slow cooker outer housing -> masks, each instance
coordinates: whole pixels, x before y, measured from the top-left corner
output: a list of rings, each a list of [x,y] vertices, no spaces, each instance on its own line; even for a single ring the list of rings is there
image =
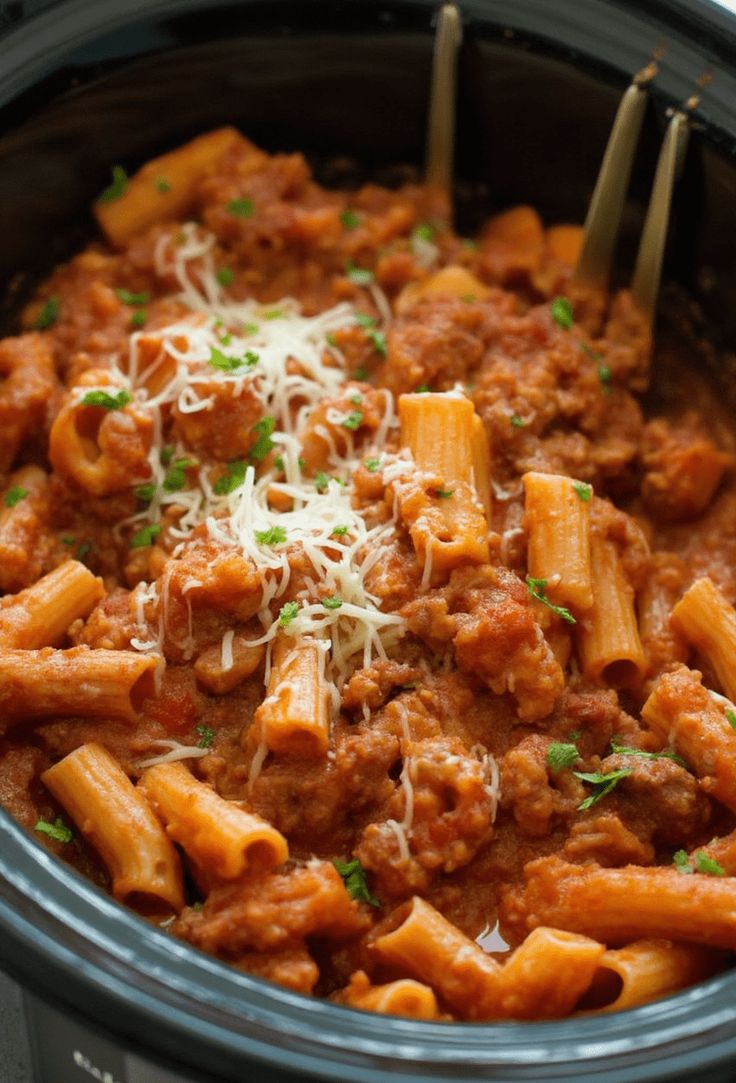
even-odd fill
[[[0,281],[6,294],[5,327],[33,278],[73,250],[90,230],[88,204],[117,160],[133,168],[148,156],[213,125],[231,122],[271,149],[308,149],[319,161],[331,153],[349,152],[375,171],[390,162],[420,160],[434,4],[419,0],[310,0],[310,4],[263,0],[214,5],[195,0],[71,0],[0,32]],[[308,1078],[373,1083],[389,1077],[414,1081],[598,1079],[602,1083],[670,1079],[733,1080],[736,1062],[736,974],[727,974],[675,997],[629,1012],[551,1024],[443,1025],[380,1018],[291,994],[232,970],[153,929],[59,863],[0,812],[0,964],[62,1014],[179,1068],[186,1078],[291,1083]],[[461,67],[459,162],[468,192],[497,206],[527,199],[551,219],[582,218],[620,89],[660,40],[668,44],[626,213],[629,242],[638,234],[666,106],[686,99],[706,67],[715,73],[700,112],[704,127],[688,160],[670,258],[671,272],[716,314],[727,342],[736,310],[736,262],[732,258],[736,193],[736,21],[708,0],[617,0],[465,0],[466,34]]]

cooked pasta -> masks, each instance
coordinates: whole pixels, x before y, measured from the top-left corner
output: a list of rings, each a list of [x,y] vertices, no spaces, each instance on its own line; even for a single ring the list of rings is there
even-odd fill
[[[736,945],[736,616],[734,435],[717,399],[699,375],[647,420],[636,397],[646,388],[653,350],[649,323],[625,291],[605,297],[571,282],[582,231],[570,223],[547,226],[530,206],[494,216],[471,241],[454,233],[445,194],[417,184],[343,192],[320,187],[300,154],[267,155],[229,127],[163,153],[130,176],[119,166],[94,210],[103,237],[54,271],[22,313],[18,335],[1,341],[0,512],[0,794],[8,809],[44,844],[168,933],[259,977],[351,1008],[437,1021],[544,1020],[641,1004],[717,974]],[[698,354],[682,332],[665,356]]]

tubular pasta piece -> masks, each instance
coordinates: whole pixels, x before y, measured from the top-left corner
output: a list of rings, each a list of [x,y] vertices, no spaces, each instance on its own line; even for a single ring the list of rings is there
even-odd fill
[[[517,1019],[553,1019],[568,1015],[591,982],[605,950],[605,945],[587,937],[553,928],[538,927],[531,932],[511,956],[501,971],[498,989],[498,1002],[493,1012],[493,1017]]]
[[[151,160],[129,179],[126,189],[120,197],[110,202],[97,202],[93,208],[99,224],[109,241],[121,248],[134,236],[157,222],[179,219],[186,216],[192,208],[195,185],[202,176],[210,171],[235,144],[245,142],[236,129],[225,127],[204,134],[165,154]]]
[[[104,595],[104,587],[101,579],[95,576],[79,561],[70,559],[15,596],[5,597],[0,604],[0,646],[10,648],[31,649],[55,645],[63,638],[73,621],[87,616]]]
[[[256,712],[254,718],[255,731],[270,750],[281,755],[288,754],[313,757],[325,756],[329,747],[329,708],[328,689],[324,676],[324,659],[322,649],[314,642],[297,642],[287,635],[279,634],[275,641],[267,696]]]
[[[522,478],[525,490],[525,519],[529,538],[528,559],[528,571],[533,578],[547,580],[546,594],[556,603],[570,606],[576,610],[587,610],[593,605],[590,546],[590,500],[581,499],[574,487],[578,483],[566,476],[528,472]]]
[[[604,680],[616,687],[638,684],[645,671],[646,661],[639,635],[634,604],[634,592],[626,577],[614,543],[593,533],[591,537],[591,573],[593,589],[593,604],[581,620],[577,641],[582,670],[587,677]]]
[[[500,966],[471,940],[423,899],[415,895],[411,902],[399,908],[395,915],[397,926],[374,941],[373,949],[380,959],[410,973],[433,988],[453,1010],[465,1018],[476,1019],[488,1018],[497,997]]]
[[[572,865],[556,858],[542,858],[528,864],[525,869],[527,884],[524,900],[528,926],[547,925],[590,936],[605,943],[623,943],[641,938],[664,937],[713,947],[736,948],[736,879],[703,875],[682,875],[673,868],[628,866],[617,868]]]
[[[42,781],[63,807],[82,833],[100,854],[111,875],[113,897],[145,914],[153,915],[165,911],[178,913],[184,906],[181,866],[177,854],[148,804],[107,750],[94,742],[81,746],[42,774]]]
[[[672,623],[685,636],[689,643],[701,652],[712,666],[724,692],[731,699],[736,698],[736,612],[708,576],[697,580],[685,593],[672,611]]]
[[[64,650],[55,650],[49,647],[38,650],[0,649],[0,712],[10,718],[52,717],[57,715],[134,720],[144,699],[153,693],[155,676],[160,660],[158,656],[141,654],[137,652],[100,649],[79,646]]]
[[[606,951],[602,956],[590,987],[577,1007],[610,1012],[631,1008],[668,995],[708,978],[722,968],[724,960],[720,952],[661,939],[639,940],[620,949]]]
[[[372,985],[364,971],[359,971],[351,976],[350,984],[336,996],[337,1002],[367,1011],[427,1020],[439,1018],[440,1014],[435,994],[430,987],[411,979],[401,979],[382,985]]]
[[[472,421],[471,444],[473,471],[473,481],[476,492],[483,506],[487,522],[490,522],[492,507],[491,500],[492,478],[489,439],[486,429],[480,417],[474,413]]]
[[[204,871],[226,880],[236,879],[247,871],[269,869],[281,864],[288,858],[288,845],[283,836],[265,820],[220,797],[212,787],[196,779],[181,762],[155,765],[145,771],[139,786],[165,824],[167,832]]]
[[[701,685],[701,674],[682,665],[658,679],[641,711],[642,718],[660,737],[676,749],[702,781],[705,790],[736,812],[736,732],[726,716],[726,706],[717,700]]]

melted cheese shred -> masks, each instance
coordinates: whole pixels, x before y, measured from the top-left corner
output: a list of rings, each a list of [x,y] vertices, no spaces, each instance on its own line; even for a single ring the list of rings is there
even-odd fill
[[[204,524],[208,538],[251,559],[261,579],[260,621],[264,632],[251,644],[272,643],[279,626],[296,639],[318,640],[328,656],[326,671],[334,711],[339,705],[339,691],[357,663],[367,667],[373,657],[383,658],[404,632],[402,618],[381,611],[380,601],[365,588],[366,574],[380,561],[395,530],[394,521],[370,527],[352,504],[350,478],[359,463],[351,433],[346,433],[346,453],[339,456],[327,428],[315,429],[330,449],[329,471],[340,476],[319,487],[302,473],[299,436],[315,407],[326,398],[340,394],[347,379],[341,352],[329,345],[332,332],[355,325],[355,309],[343,302],[315,316],[305,316],[292,298],[267,307],[252,300],[236,302],[225,297],[217,280],[213,256],[215,238],[200,226],[188,222],[178,234],[178,244],[168,233],[159,238],[154,263],[160,276],[174,277],[181,291],[174,298],[189,308],[191,313],[163,329],[132,334],[127,362],[118,366],[116,378],[153,417],[154,439],[149,458],[153,496],[148,507],[118,524],[117,530],[158,521],[168,506],[176,508],[178,519],[167,531],[178,542],[172,556],[181,556],[198,543],[191,533]],[[173,406],[182,415],[211,411],[223,390],[232,395],[250,394],[259,401],[264,416],[273,418],[272,440],[283,470],[242,465],[242,482],[228,494],[212,478],[212,468],[198,463],[185,447],[170,448],[166,465],[161,462],[164,417]],[[133,599],[139,633],[132,645],[142,651],[159,649],[167,627],[168,577],[165,572],[158,583],[138,586]],[[271,611],[289,588],[294,557],[307,564],[306,586],[294,596],[287,624]],[[392,394],[384,390],[385,411],[374,442],[380,445],[396,423]],[[166,475],[177,460],[186,460],[187,482],[183,487],[167,492]],[[231,668],[233,632],[225,632],[222,644],[222,668]],[[158,603],[158,629],[151,629],[145,615],[150,603]],[[151,338],[161,344],[151,361]],[[190,623],[185,650],[194,645]]]

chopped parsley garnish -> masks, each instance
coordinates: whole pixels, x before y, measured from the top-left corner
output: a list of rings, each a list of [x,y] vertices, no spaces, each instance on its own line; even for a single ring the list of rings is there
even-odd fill
[[[355,321],[357,325],[368,329],[376,327],[376,319],[370,315],[360,312],[355,312]]]
[[[545,605],[553,612],[567,622],[574,625],[577,621],[568,609],[554,604],[546,595],[547,580],[535,578],[527,575],[526,581],[529,593],[531,597]]]
[[[589,484],[581,482],[575,482],[573,485],[573,489],[581,501],[581,502],[586,503],[590,501],[592,494],[592,488]]]
[[[581,341],[579,344],[580,349],[593,361],[598,361],[602,360],[604,355],[600,352],[594,350],[586,343]]]
[[[163,482],[163,487],[166,492],[175,492],[183,489],[186,483],[187,479],[186,473],[187,469],[196,464],[191,460],[183,458],[175,461],[168,470]]]
[[[454,490],[438,488],[432,490],[431,494],[438,499],[450,499],[454,494]]]
[[[559,296],[552,301],[550,307],[551,315],[556,324],[563,329],[569,330],[573,326],[574,320],[573,312],[571,303],[567,297]]]
[[[362,396],[356,392],[350,396],[350,402],[355,405],[358,406],[362,404]]]
[[[426,383],[418,386],[415,393],[431,393],[431,387]]]
[[[22,500],[29,495],[29,491],[21,486],[17,485],[13,485],[5,493],[3,501],[5,506],[9,508],[13,508]]]
[[[472,251],[478,250],[478,244],[475,240],[468,238],[464,238],[462,241],[462,247],[467,250]]]
[[[672,749],[668,749],[657,752],[652,752],[628,746],[621,745],[614,736],[611,740],[611,749],[614,754],[631,755],[653,760],[664,758],[670,759],[681,766],[686,767],[685,761]]]
[[[333,528],[331,535],[340,537],[344,536],[348,533],[349,527],[346,525],[340,525]]]
[[[360,224],[361,218],[357,212],[348,208],[340,214],[340,220],[344,228],[348,230],[353,230]]]
[[[256,352],[248,350],[243,357],[232,357],[225,354],[216,347],[210,347],[210,353],[209,364],[216,369],[226,372],[233,372],[243,368],[252,368],[259,362],[260,358]],[[223,345],[229,344],[230,340],[230,335],[224,335],[220,340]]]
[[[329,475],[323,471],[319,471],[315,474],[314,481],[315,488],[319,491],[327,489],[330,479]]]
[[[150,292],[146,291],[142,291],[137,293],[132,292],[124,288],[118,288],[115,291],[117,297],[122,303],[129,306],[144,305],[150,301]]]
[[[72,830],[67,826],[61,817],[57,817],[53,824],[39,818],[33,829],[39,833],[44,834],[54,840],[61,843],[70,843],[74,837]]]
[[[232,268],[226,266],[222,266],[216,270],[216,278],[219,284],[223,286],[229,286],[234,281],[234,272]]]
[[[355,371],[353,375],[353,379],[360,381],[366,381],[368,378],[368,371],[365,366],[359,366]]]
[[[45,330],[52,326],[58,318],[59,310],[59,301],[57,296],[51,296],[46,299],[39,312],[33,324],[34,329],[39,330]]]
[[[325,338],[328,345],[333,348],[337,348],[337,342],[335,334],[331,332],[326,334]]]
[[[82,405],[96,407],[100,407],[110,411],[121,409],[131,402],[133,397],[130,392],[125,389],[122,389],[113,395],[102,390],[94,390],[86,393],[82,400]]]
[[[259,325],[254,323],[246,323],[243,327],[243,333],[249,335],[256,334],[259,330]]]
[[[220,476],[215,483],[212,490],[218,495],[228,495],[244,484],[247,466],[244,460],[233,460],[227,464],[226,473]]]
[[[134,493],[137,499],[149,504],[155,495],[156,487],[155,483],[151,482],[140,484],[135,488]]]
[[[128,185],[128,176],[124,168],[118,164],[112,167],[112,181],[109,186],[102,191],[98,198],[98,203],[108,203],[116,201],[124,195]]]
[[[411,235],[413,240],[414,239],[426,242],[431,242],[434,237],[435,231],[431,224],[427,223],[423,223],[416,226]]]
[[[721,865],[703,851],[697,851],[695,855],[695,868],[691,863],[686,850],[678,850],[673,857],[673,864],[679,873],[689,875],[695,872],[712,876],[726,876],[725,871]]]
[[[162,528],[160,524],[147,524],[136,532],[131,539],[130,544],[131,549],[146,547],[152,545],[154,540],[161,532]]]
[[[71,535],[63,535],[61,538],[62,543],[66,546],[72,546],[76,543],[76,539]]]
[[[384,333],[378,330],[372,330],[368,332],[368,336],[376,352],[382,357],[387,357],[387,346]]]
[[[346,415],[341,422],[341,426],[351,431],[356,431],[360,425],[363,419],[363,413],[359,410],[355,410]]]
[[[547,763],[554,774],[565,768],[570,768],[580,758],[576,745],[572,743],[553,742],[548,746],[547,753]]]
[[[263,318],[267,320],[273,320],[283,318],[284,312],[280,309],[272,309],[267,311],[263,314]]]
[[[253,200],[249,198],[237,198],[228,202],[226,206],[227,211],[233,215],[240,218],[248,218],[252,216],[254,211],[254,207]]]
[[[604,364],[598,364],[598,378],[602,386],[603,391],[607,394],[611,392],[612,374],[610,367]]]
[[[736,714],[733,710],[727,709],[725,713],[727,720],[733,729],[736,729]]]
[[[160,449],[159,458],[161,465],[168,465],[172,460],[174,452],[174,448],[171,446],[165,446]]]
[[[611,792],[622,778],[627,777],[633,773],[632,768],[623,768],[608,773],[590,772],[574,772],[575,777],[594,786],[593,792],[579,804],[578,809],[582,811],[591,808]]]
[[[510,423],[512,427],[518,428],[522,428],[526,426],[526,421],[522,417],[517,414],[513,414],[510,419]]]
[[[277,469],[283,472],[285,471],[285,464],[284,459],[282,455],[278,455],[274,460],[274,464]]]
[[[166,178],[162,177],[157,177],[154,182],[156,189],[159,193],[165,193],[171,191],[171,184]]]
[[[257,439],[250,450],[249,456],[259,462],[262,461],[275,445],[271,438],[271,436],[275,429],[275,417],[267,415],[260,419],[253,427],[252,431],[257,434]]]
[[[338,860],[333,861],[336,870],[343,880],[347,891],[351,898],[369,903],[371,906],[378,907],[382,904],[368,890],[365,871],[360,861],[356,858],[348,862],[342,862]]]
[[[377,472],[380,466],[380,460],[377,458],[369,458],[364,461],[364,465],[367,470],[372,473]]]
[[[289,626],[298,615],[299,611],[299,604],[295,601],[291,601],[284,604],[279,611],[279,626],[285,628]]]
[[[349,280],[355,285],[364,287],[370,285],[374,280],[374,273],[370,270],[358,267],[350,260],[346,267],[346,274]]]
[[[130,324],[131,328],[139,328],[145,325],[147,314],[144,309],[138,309],[131,315]]]
[[[255,531],[255,536],[256,540],[259,544],[271,546],[277,545],[286,541],[287,537],[287,533],[284,527],[278,525],[274,525],[266,530],[260,531]]]
[[[337,597],[326,597],[322,599],[322,603],[325,608],[329,610],[335,610],[340,608],[343,603],[341,598]]]
[[[211,747],[213,743],[215,735],[215,731],[211,728],[201,723],[195,726],[195,732],[199,735],[199,739],[197,743],[197,747],[203,749],[207,749]]]
[[[92,549],[92,542],[86,540],[79,543],[77,547],[75,555],[78,560],[83,561],[84,559]]]
[[[222,334],[219,338],[221,345],[226,346],[230,344],[232,340],[232,335],[228,332]]]

